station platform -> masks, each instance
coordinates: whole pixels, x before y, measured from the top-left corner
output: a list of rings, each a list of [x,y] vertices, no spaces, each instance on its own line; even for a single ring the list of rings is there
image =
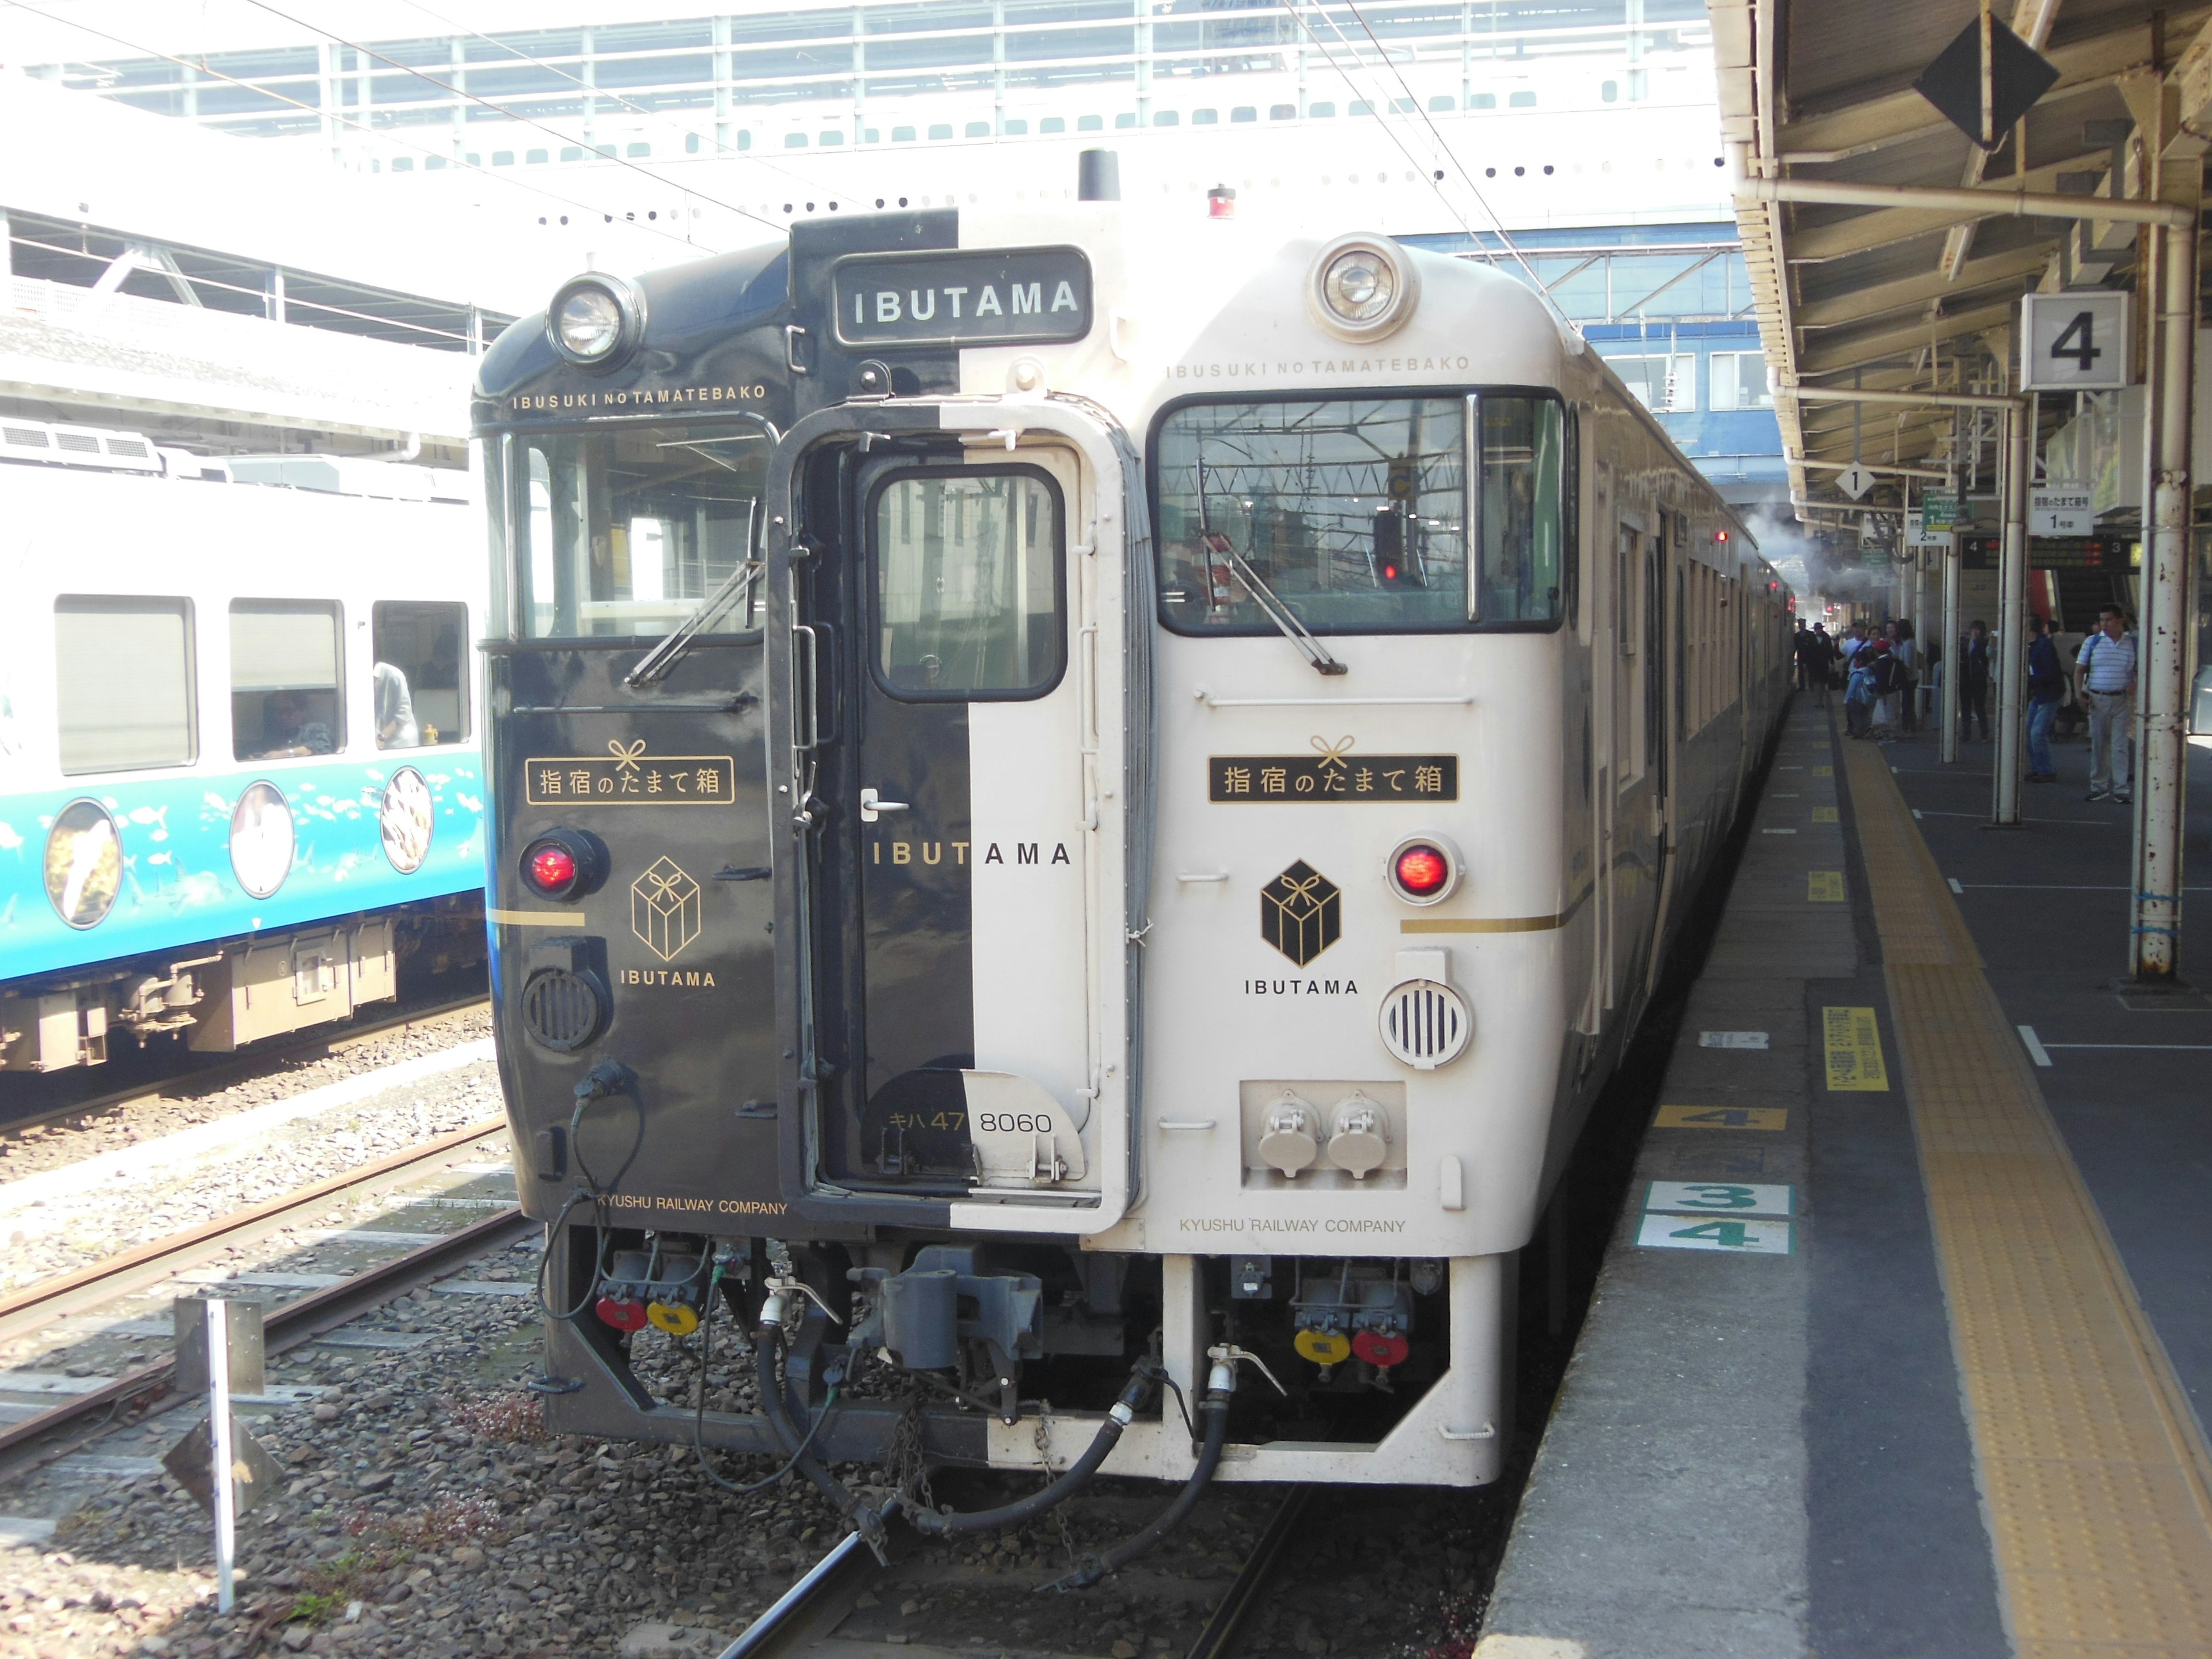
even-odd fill
[[[1476,1659],[2180,1659],[2212,1654],[2212,998],[2124,988],[2131,840],[2128,809],[2086,800],[2087,746],[2059,745],[2059,783],[2030,787],[2020,829],[1988,829],[1990,745],[1974,743],[1943,768],[1933,732],[1890,745],[1844,738],[1840,715],[1801,699],[1793,707],[1711,949],[1694,990],[1579,1342],[1537,1455],[1486,1613]],[[2212,830],[2212,753],[2193,750],[2189,845],[2202,860]]]

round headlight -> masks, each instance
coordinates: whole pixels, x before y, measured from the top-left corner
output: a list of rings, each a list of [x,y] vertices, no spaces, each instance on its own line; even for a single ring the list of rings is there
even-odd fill
[[[1323,272],[1322,297],[1329,310],[1344,323],[1367,323],[1387,312],[1396,292],[1395,275],[1375,253],[1363,248],[1339,255]]]
[[[605,356],[619,340],[623,321],[619,307],[611,294],[595,288],[581,289],[571,294],[561,307],[556,324],[562,345],[575,357],[592,360]]]
[[[596,274],[572,281],[556,294],[548,313],[547,332],[554,349],[566,362],[582,368],[611,368],[624,360],[643,334],[643,296],[618,278]]]
[[[1411,316],[1419,297],[1419,270],[1405,251],[1386,237],[1352,234],[1337,239],[1322,247],[1310,269],[1308,294],[1314,320],[1332,334],[1349,342],[1377,340],[1396,331]]]

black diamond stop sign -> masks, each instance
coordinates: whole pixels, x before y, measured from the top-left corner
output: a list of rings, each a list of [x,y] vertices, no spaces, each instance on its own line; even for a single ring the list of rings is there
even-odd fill
[[[1982,21],[1977,17],[1949,43],[1912,85],[1938,111],[1976,143],[1991,149],[2059,78],[2059,70],[1998,20],[1989,19],[1991,73],[1989,137],[1983,137]]]

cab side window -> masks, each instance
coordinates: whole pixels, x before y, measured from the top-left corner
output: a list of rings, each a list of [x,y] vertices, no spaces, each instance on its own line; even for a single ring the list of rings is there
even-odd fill
[[[464,645],[467,626],[466,607],[458,604],[379,601],[372,609],[372,675],[377,746],[386,750],[459,744],[468,736],[468,691]]]
[[[334,602],[240,600],[230,611],[231,684],[234,758],[246,760],[334,754],[344,748],[343,701],[340,694],[341,637],[339,607]]]

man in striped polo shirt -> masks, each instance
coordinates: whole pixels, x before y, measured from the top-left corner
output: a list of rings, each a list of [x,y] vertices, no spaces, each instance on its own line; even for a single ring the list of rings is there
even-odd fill
[[[2090,801],[2109,799],[2120,805],[2131,802],[2130,756],[2133,700],[2137,678],[2137,641],[2126,630],[2124,614],[2117,605],[2103,607],[2099,629],[2087,638],[2077,658],[2077,696],[2087,715],[2091,743]]]

